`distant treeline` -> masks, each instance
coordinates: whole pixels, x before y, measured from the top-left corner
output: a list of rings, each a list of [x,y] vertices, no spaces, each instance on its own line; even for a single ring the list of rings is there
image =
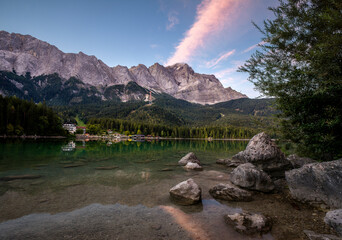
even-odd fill
[[[15,135],[38,135],[43,136],[66,135],[65,131],[62,127],[61,121],[57,114],[50,108],[45,105],[45,103],[40,103],[36,104],[32,101],[23,100],[16,97],[4,97],[0,95],[0,134]]]
[[[215,138],[251,138],[256,134],[256,130],[245,128],[240,128],[231,126],[219,127],[173,127],[161,125],[144,124],[136,122],[121,120],[106,118],[99,118],[97,119],[90,119],[88,123],[87,128],[88,133],[93,134],[99,134],[104,131],[110,129],[115,132],[117,132],[128,135],[131,134],[140,134],[156,136],[164,137],[181,138],[206,138],[210,137]]]

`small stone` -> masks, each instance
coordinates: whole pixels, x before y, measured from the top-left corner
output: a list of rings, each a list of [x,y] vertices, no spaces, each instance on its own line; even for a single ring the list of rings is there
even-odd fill
[[[252,193],[249,192],[236,186],[231,183],[225,183],[227,184],[220,183],[209,190],[210,195],[218,199],[232,201],[251,201],[252,199]]]
[[[340,237],[342,237],[342,209],[336,209],[338,210],[334,210],[327,212],[325,217],[324,218],[324,222],[331,227],[337,232]]]
[[[247,212],[242,212],[244,213],[237,213],[230,215],[225,215],[225,220],[227,224],[232,225],[237,232],[243,233],[249,235],[260,235],[266,233],[270,231],[272,227],[272,223],[271,218],[265,216],[260,214],[255,214]]]
[[[199,160],[193,152],[191,152],[189,153],[179,160],[178,164],[180,165],[184,165],[183,166],[187,164],[189,162],[196,163],[200,165],[200,161]]]
[[[309,239],[312,240],[342,240],[342,238],[338,237],[334,235],[324,234],[318,234],[312,231],[308,230],[304,230],[304,232]]]
[[[201,166],[197,163],[189,162],[185,165],[184,169],[185,168],[188,170],[195,170],[199,171],[203,170],[202,166]]]
[[[193,179],[189,178],[191,179],[189,179],[178,184],[172,188],[171,188],[169,192],[172,199],[176,202],[181,205],[190,205],[198,203],[201,199],[201,188],[195,183]]]

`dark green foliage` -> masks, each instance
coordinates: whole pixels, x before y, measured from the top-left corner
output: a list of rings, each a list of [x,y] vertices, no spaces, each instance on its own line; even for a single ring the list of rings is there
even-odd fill
[[[275,19],[265,21],[263,29],[259,28],[264,35],[263,40],[266,44],[262,47],[264,51],[257,51],[240,70],[250,74],[249,80],[265,95],[275,97],[277,108],[281,111],[279,115],[282,120],[282,130],[284,137],[293,141],[304,154],[324,160],[329,160],[342,154],[342,31],[342,2],[338,0],[289,0],[280,2],[280,7],[270,8],[275,15]]]
[[[21,100],[16,97],[2,97],[0,94],[0,134],[15,135],[39,135],[43,136],[58,135],[67,135],[62,126],[60,119],[57,115],[51,108],[47,107],[45,103],[36,104],[32,101]]]
[[[136,134],[138,133],[146,135],[158,136],[162,137],[185,138],[206,138],[210,137],[215,138],[244,138],[250,138],[256,134],[256,131],[251,129],[245,128],[239,128],[231,126],[221,127],[183,127],[169,126],[154,124],[150,124],[128,121],[114,119],[104,118],[99,119],[91,119],[88,123],[87,129],[88,133],[99,134],[105,130],[110,129],[117,132],[127,134],[128,131],[131,134]]]

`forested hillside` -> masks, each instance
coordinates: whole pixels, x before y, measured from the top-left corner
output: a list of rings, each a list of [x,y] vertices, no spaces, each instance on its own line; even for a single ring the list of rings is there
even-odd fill
[[[62,127],[61,119],[58,116],[51,108],[47,107],[45,103],[40,103],[36,104],[32,101],[23,100],[16,97],[2,97],[0,94],[0,134],[15,135],[39,135],[43,136],[60,135],[66,135],[66,133]]]

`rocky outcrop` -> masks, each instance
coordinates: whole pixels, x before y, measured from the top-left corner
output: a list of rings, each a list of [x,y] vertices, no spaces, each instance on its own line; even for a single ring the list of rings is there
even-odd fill
[[[307,164],[300,168],[289,171],[286,172],[286,178],[292,197],[300,201],[307,202],[314,204],[323,203],[333,208],[342,208],[342,159],[336,161],[317,163]]]
[[[191,162],[189,162],[183,167],[188,170],[193,170],[202,171],[203,169],[204,168],[197,163]]]
[[[299,155],[294,154],[287,156],[287,160],[291,163],[293,168],[299,168],[305,165],[305,164],[316,163],[316,161],[310,158],[302,157],[297,156]]]
[[[260,235],[266,233],[270,231],[272,227],[272,223],[271,219],[260,214],[255,214],[247,212],[242,212],[244,213],[237,213],[230,215],[225,215],[225,219],[226,223],[234,227],[235,230],[241,233],[249,235]]]
[[[230,176],[230,179],[232,183],[243,188],[264,192],[271,192],[275,187],[272,180],[271,179],[266,173],[261,170],[257,169],[254,165],[250,163],[246,163],[239,166],[233,170]]]
[[[171,66],[165,67],[157,63],[148,68],[141,64],[129,69],[123,66],[110,67],[94,56],[90,56],[80,52],[78,54],[62,52],[56,47],[29,35],[24,35],[0,31],[0,70],[5,71],[12,71],[13,69],[20,75],[25,75],[26,72],[30,72],[32,76],[37,76],[57,73],[61,78],[66,79],[73,77],[80,79],[83,83],[91,86],[104,88],[115,85],[121,84],[125,85],[130,82],[135,82],[139,85],[155,92],[164,92],[169,94],[174,97],[196,103],[203,104],[213,104],[240,98],[248,97],[231,89],[232,88],[225,89],[219,80],[213,75],[199,74],[194,72],[192,68],[186,64],[176,64]]]
[[[221,183],[215,186],[209,190],[210,195],[217,199],[225,200],[230,201],[251,201],[252,199],[252,193],[250,192],[240,188],[228,182],[229,183],[224,183],[226,184]]]
[[[200,165],[200,161],[193,152],[191,152],[189,153],[179,160],[178,163],[180,165],[185,165],[190,162],[192,163],[196,163]]]
[[[190,205],[198,203],[201,199],[201,188],[195,183],[193,179],[189,178],[191,179],[189,179],[178,184],[172,188],[171,188],[169,192],[172,199],[177,203],[181,205]]]
[[[251,163],[260,169],[275,177],[284,176],[285,170],[291,169],[291,164],[285,157],[285,156],[272,140],[266,133],[262,132],[254,136],[249,142],[245,150],[240,152],[232,157],[233,160],[238,160]]]
[[[310,240],[342,240],[342,238],[340,238],[340,237],[328,234],[319,234],[309,230],[304,230],[304,232],[308,238]]]
[[[326,213],[326,215],[324,219],[324,222],[331,227],[338,233],[341,238],[342,236],[342,209],[338,209],[336,210],[330,211]]]

